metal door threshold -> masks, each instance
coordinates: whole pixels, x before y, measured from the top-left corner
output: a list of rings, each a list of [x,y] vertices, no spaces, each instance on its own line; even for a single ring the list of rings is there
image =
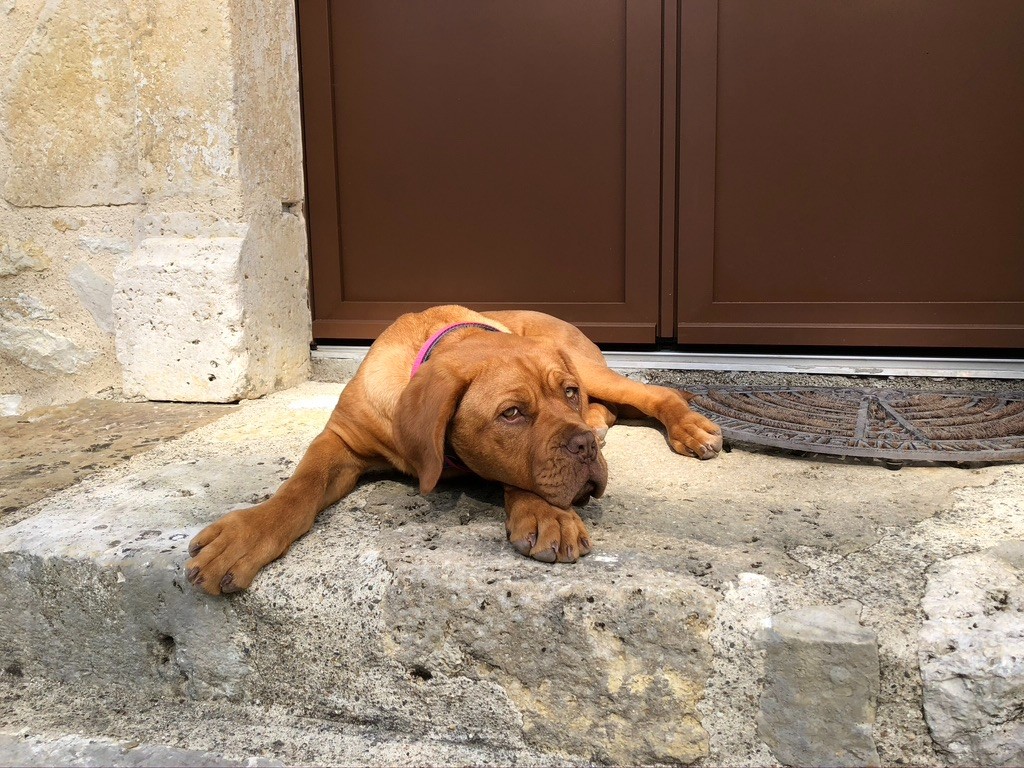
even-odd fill
[[[612,369],[623,370],[653,369],[668,370],[741,371],[783,373],[826,374],[856,376],[900,376],[948,378],[1024,379],[1024,359],[926,358],[801,355],[727,354],[657,351],[653,352],[605,352],[604,356]],[[314,359],[362,360],[369,346],[321,345],[311,353]]]

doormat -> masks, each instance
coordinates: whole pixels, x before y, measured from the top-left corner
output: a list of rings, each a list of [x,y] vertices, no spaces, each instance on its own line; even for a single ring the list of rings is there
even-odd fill
[[[878,459],[898,465],[925,462],[977,462],[1024,461],[1024,393],[1004,394],[976,394],[842,388],[792,388],[692,387],[691,407],[717,422],[727,440],[802,452]]]

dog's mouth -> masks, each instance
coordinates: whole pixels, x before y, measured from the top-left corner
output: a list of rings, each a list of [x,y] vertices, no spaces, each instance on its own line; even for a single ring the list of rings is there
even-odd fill
[[[587,481],[577,495],[573,500],[572,504],[576,506],[582,506],[588,503],[593,496],[600,496],[600,492],[597,492],[597,486],[594,481]]]
[[[607,480],[607,469],[602,459],[593,463],[590,468],[589,474],[573,496],[571,504],[575,506],[585,505],[592,498],[600,498],[604,492]]]

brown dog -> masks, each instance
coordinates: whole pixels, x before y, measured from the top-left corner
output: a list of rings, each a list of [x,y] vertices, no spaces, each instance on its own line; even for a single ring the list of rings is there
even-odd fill
[[[676,390],[637,383],[608,369],[598,348],[574,327],[551,316],[528,311],[475,312],[459,306],[444,306],[402,316],[375,341],[352,381],[345,387],[324,431],[312,443],[293,474],[270,499],[254,507],[231,512],[201,531],[189,545],[188,579],[213,595],[245,589],[263,566],[284,554],[293,542],[309,530],[319,512],[348,494],[366,469],[389,465],[418,478],[421,492],[430,493],[445,472],[471,472],[504,485],[508,538],[520,553],[545,562],[573,562],[590,551],[589,533],[572,506],[603,494],[608,472],[598,444],[618,414],[653,416],[665,426],[674,451],[704,459],[716,456],[723,445],[718,427],[688,408],[686,395]]]

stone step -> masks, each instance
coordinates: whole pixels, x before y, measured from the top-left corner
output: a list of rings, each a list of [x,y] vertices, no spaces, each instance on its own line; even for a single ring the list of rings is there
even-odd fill
[[[34,505],[30,516],[0,531],[0,718],[9,724],[208,752],[316,764],[344,763],[363,740],[407,747],[383,752],[396,762],[555,763],[770,763],[829,753],[850,764],[877,753],[882,761],[936,762],[943,756],[922,717],[917,648],[927,567],[982,546],[1024,535],[1019,496],[1021,468],[886,470],[870,466],[807,462],[738,449],[707,464],[672,456],[658,430],[636,425],[612,429],[606,450],[613,477],[606,496],[583,509],[597,549],[573,566],[551,566],[521,558],[505,543],[499,492],[481,482],[452,483],[428,498],[395,474],[371,478],[335,507],[246,593],[215,599],[194,590],[183,577],[186,543],[202,526],[230,508],[254,503],[273,491],[326,420],[339,387],[314,383],[254,403]],[[814,640],[838,658],[834,690],[861,697],[845,708],[825,709],[800,696],[804,732],[821,741],[792,753],[797,718],[770,717],[781,690],[832,672],[790,679],[786,652],[806,646],[791,611],[842,611]],[[878,688],[847,684],[873,658],[878,658]],[[856,753],[835,721],[858,711]]]

